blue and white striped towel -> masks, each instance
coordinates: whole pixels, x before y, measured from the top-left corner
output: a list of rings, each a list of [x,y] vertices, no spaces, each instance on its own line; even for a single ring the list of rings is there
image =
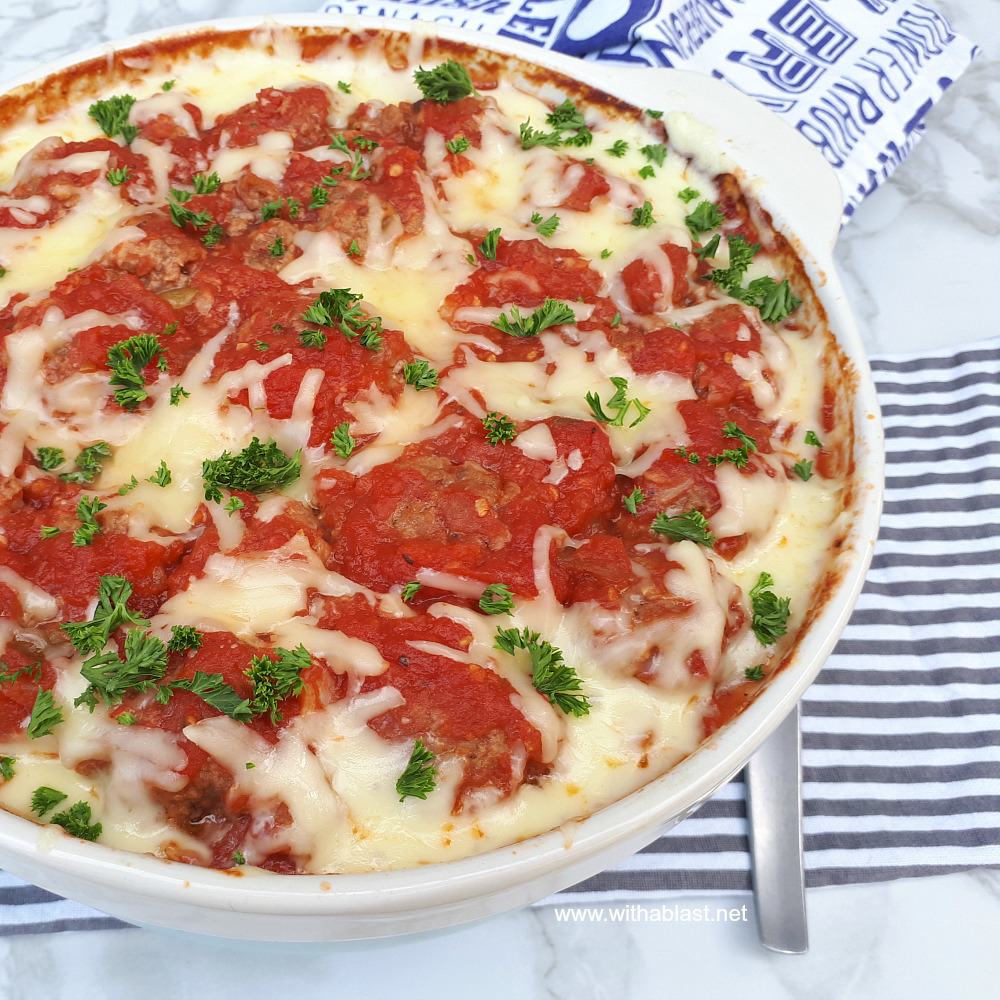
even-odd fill
[[[845,635],[803,701],[805,847],[808,884],[819,886],[945,873],[978,866],[1000,867],[1000,490],[1000,343],[1000,338],[953,352],[875,358],[873,365],[886,425],[887,485],[883,524],[868,582]],[[735,779],[691,817],[628,861],[544,902],[645,901],[671,893],[747,890],[750,884],[743,783]],[[78,929],[114,928],[126,925],[0,873],[0,935]]]

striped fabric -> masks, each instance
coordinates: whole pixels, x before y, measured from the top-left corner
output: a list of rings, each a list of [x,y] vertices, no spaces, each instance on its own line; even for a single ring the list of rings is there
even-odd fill
[[[885,514],[872,569],[855,614],[834,654],[804,698],[803,720],[806,863],[811,887],[951,872],[975,866],[1000,867],[1000,363],[1000,339],[963,349],[912,357],[882,357],[873,361],[886,426],[888,463]],[[750,889],[744,786],[736,779],[683,823],[623,864],[544,902],[647,900],[677,891],[693,893]],[[126,925],[0,873],[0,934],[121,927]]]

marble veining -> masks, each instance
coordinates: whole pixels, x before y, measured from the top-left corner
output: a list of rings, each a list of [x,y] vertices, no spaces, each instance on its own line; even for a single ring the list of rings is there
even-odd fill
[[[106,999],[206,995],[272,1000],[293,986],[296,997],[405,996],[415,998],[561,998],[611,1000],[716,995],[820,1000],[882,998],[995,997],[1000,968],[996,934],[1000,921],[1000,872],[980,871],[961,875],[812,891],[809,898],[812,950],[807,956],[776,956],[759,949],[752,920],[747,924],[560,923],[552,909],[524,911],[441,934],[351,945],[273,946],[216,941],[157,931],[85,932],[0,939],[0,998],[42,997],[61,1000],[96,994]],[[984,46],[983,56],[929,114],[925,137],[905,164],[857,213],[842,236],[836,256],[872,352],[915,351],[996,336],[995,310],[985,305],[1000,272],[1000,66],[1000,2],[996,0],[934,0],[964,34]],[[292,11],[309,7],[308,0],[11,0],[0,7],[0,81],[80,49],[135,32],[211,17]],[[721,905],[748,902],[711,897]]]

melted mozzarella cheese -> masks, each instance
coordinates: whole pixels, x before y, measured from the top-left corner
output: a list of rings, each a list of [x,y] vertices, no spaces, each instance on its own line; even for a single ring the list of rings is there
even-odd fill
[[[585,396],[594,390],[605,400],[615,392],[611,376],[627,378],[630,393],[651,410],[644,420],[630,427],[637,415],[634,410],[621,427],[606,426],[616,458],[624,466],[646,447],[666,440],[673,448],[688,443],[688,435],[676,405],[682,400],[695,398],[691,382],[667,371],[644,376],[634,372],[623,355],[609,345],[604,335],[597,331],[578,335],[578,343],[570,346],[557,333],[543,333],[539,338],[545,353],[536,361],[498,364],[481,360],[469,350],[465,352],[465,365],[451,369],[441,384],[444,391],[481,417],[486,413],[471,394],[474,390],[483,396],[487,409],[502,412],[516,420],[531,421],[557,415],[586,420],[594,418]]]
[[[661,583],[687,610],[637,624],[628,605],[611,610],[590,601],[564,607],[556,598],[549,565],[552,544],[580,545],[553,525],[539,527],[532,550],[537,597],[516,599],[510,617],[492,618],[444,600],[429,612],[469,629],[468,648],[414,640],[413,648],[494,671],[512,685],[512,703],[538,732],[551,774],[502,801],[487,789],[456,816],[453,801],[464,771],[457,755],[438,759],[437,785],[426,800],[400,800],[396,785],[413,745],[380,738],[367,722],[406,703],[391,685],[358,695],[363,680],[389,667],[375,645],[319,625],[323,597],[362,595],[385,615],[412,616],[397,587],[379,595],[326,568],[301,533],[274,552],[238,552],[258,523],[269,523],[292,500],[312,501],[316,472],[333,464],[358,477],[462,421],[437,394],[405,386],[396,397],[371,386],[347,404],[351,434],[365,442],[345,461],[308,442],[324,373],[307,369],[287,420],[268,415],[266,378],[293,360],[287,355],[210,380],[216,353],[242,320],[235,312],[177,379],[191,395],[171,407],[166,375],[149,385],[150,407],[134,414],[106,406],[111,390],[105,373],[76,373],[49,383],[43,363],[85,329],[112,324],[139,331],[139,317],[86,312],[70,318],[50,308],[40,323],[6,338],[8,376],[0,401],[0,474],[11,475],[25,448],[64,447],[70,456],[99,439],[113,446],[95,486],[138,538],[197,538],[205,461],[243,448],[254,435],[301,454],[302,477],[246,519],[206,505],[221,543],[197,577],[163,603],[149,629],[164,640],[174,624],[232,633],[252,645],[304,647],[349,681],[347,698],[291,721],[273,745],[229,717],[216,717],[185,727],[184,736],[231,772],[238,792],[253,804],[254,821],[244,849],[250,864],[287,850],[312,872],[367,871],[462,857],[555,828],[628,794],[693,751],[701,741],[703,712],[713,689],[777,652],[762,647],[748,628],[720,653],[730,603],[766,570],[792,602],[791,632],[801,623],[826,563],[829,537],[843,516],[838,483],[787,479],[783,467],[801,453],[792,445],[764,459],[776,475],[746,475],[727,463],[715,470],[721,505],[710,526],[719,537],[747,533],[752,542],[731,562],[692,542],[647,543],[670,561]],[[709,313],[717,301],[672,309],[673,271],[661,245],[691,246],[680,189],[691,186],[712,201],[723,159],[680,156],[673,146],[650,178],[640,176],[657,127],[587,109],[595,140],[589,147],[522,150],[517,125],[528,120],[541,129],[551,105],[506,79],[488,94],[480,145],[465,152],[474,169],[453,174],[442,136],[428,130],[423,151],[431,181],[421,176],[423,231],[409,235],[387,203],[369,197],[366,256],[346,255],[339,233],[300,231],[281,279],[360,291],[366,308],[402,333],[412,350],[442,369],[463,357],[441,380],[445,396],[478,419],[490,408],[531,425],[511,443],[528,458],[550,464],[543,481],[556,484],[584,463],[580,451],[559,456],[546,417],[594,418],[586,394],[608,400],[617,376],[650,413],[634,426],[606,427],[619,474],[637,477],[667,450],[689,442],[677,405],[695,396],[691,382],[673,374],[639,375],[602,334],[567,326],[541,334],[542,357],[533,362],[482,361],[468,346],[499,355],[491,341],[452,329],[441,317],[441,301],[476,269],[467,258],[484,229],[579,252],[603,279],[602,291],[628,320],[633,313],[620,273],[628,261],[643,258],[660,277],[662,322],[688,324]],[[183,791],[186,754],[171,733],[116,724],[100,704],[93,713],[70,707],[85,687],[78,658],[58,659],[56,697],[67,721],[42,741],[10,740],[0,750],[17,758],[15,779],[0,784],[0,806],[29,816],[31,791],[44,783],[91,804],[112,847],[209,859],[205,845],[169,824],[151,789]],[[216,50],[212,57],[157,67],[135,88],[134,125],[164,114],[193,135],[187,101],[199,106],[208,124],[249,101],[260,88],[321,84],[331,95],[330,131],[342,129],[360,102],[417,100],[410,71],[388,68],[380,52],[338,45],[306,62],[290,35],[270,28],[257,33],[257,51]],[[19,292],[35,298],[67,272],[144,233],[122,222],[132,209],[102,175],[63,217],[38,229],[0,229],[0,308]],[[730,362],[781,440],[801,441],[804,430],[820,427],[825,339],[763,327],[748,310],[745,337],[759,330],[761,350]],[[46,136],[88,140],[98,134],[86,101],[39,125],[30,112],[7,130],[0,154],[0,185],[58,169],[104,172],[105,152],[46,161]],[[538,631],[565,654],[592,705],[588,716],[568,718],[533,687],[529,656],[495,648],[497,622]],[[212,161],[195,164],[230,181],[245,171],[279,182],[291,157],[292,135],[273,130],[245,149],[222,142]],[[138,137],[131,148],[149,161],[153,190],[136,194],[154,205],[166,198],[175,153]],[[16,592],[29,624],[54,619],[56,599],[3,567],[0,582]],[[583,213],[562,207],[584,174],[588,157],[608,176],[610,190]],[[484,585],[464,576],[417,567],[414,579],[430,588],[475,601]],[[685,151],[714,147],[690,119],[668,115],[672,137]],[[5,198],[0,198],[27,225],[52,206],[47,197]],[[501,310],[473,305],[459,311],[461,322],[491,323]],[[559,216],[554,233],[539,237],[534,212]],[[173,474],[166,488],[147,481],[163,458]],[[652,205],[652,226],[628,224],[645,200]],[[748,275],[776,274],[773,261],[761,254]],[[340,152],[319,148],[305,155],[342,163]],[[687,664],[698,654],[708,675],[692,678]],[[589,317],[593,306],[570,302],[577,323]],[[525,766],[523,749],[511,757],[515,778]],[[536,277],[522,274],[527,289],[541,291]],[[608,151],[618,140],[627,147],[621,158]],[[231,402],[246,389],[248,406]]]

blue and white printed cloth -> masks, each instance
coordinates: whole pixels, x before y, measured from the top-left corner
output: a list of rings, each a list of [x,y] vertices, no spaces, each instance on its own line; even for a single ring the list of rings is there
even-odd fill
[[[873,359],[886,427],[888,465],[885,516],[868,583],[841,642],[803,701],[804,823],[808,884],[829,885],[941,873],[977,866],[1000,867],[1000,578],[1000,496],[994,488],[1000,443],[1000,339],[966,349]],[[426,20],[506,36],[588,59],[698,70],[725,80],[783,116],[820,150],[840,175],[846,219],[907,155],[921,134],[925,114],[977,53],[932,6],[912,0],[394,0],[382,3],[326,2],[324,11]],[[622,865],[544,902],[634,901],[676,892],[746,891],[750,883],[744,789],[737,778],[687,820]],[[126,924],[0,872],[0,935],[122,927]]]

